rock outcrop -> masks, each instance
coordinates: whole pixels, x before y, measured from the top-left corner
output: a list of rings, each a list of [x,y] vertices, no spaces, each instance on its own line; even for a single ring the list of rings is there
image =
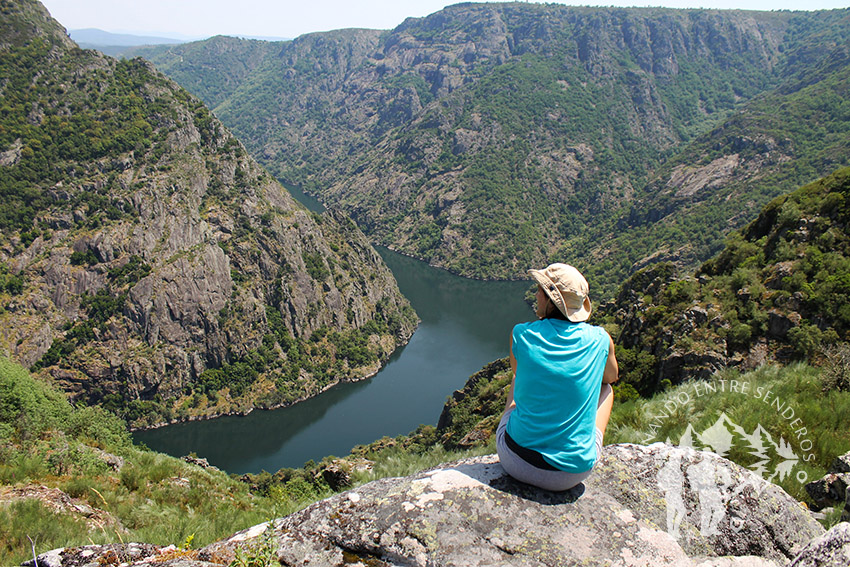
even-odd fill
[[[835,526],[822,536],[810,542],[802,552],[790,563],[788,567],[845,567],[850,564],[850,523],[844,522]]]
[[[714,454],[660,444],[645,446],[624,444],[607,447],[595,473],[583,484],[562,494],[542,491],[514,481],[505,474],[495,455],[460,460],[405,478],[390,478],[376,481],[312,505],[292,515],[246,530],[200,550],[195,556],[181,558],[181,565],[228,565],[236,557],[275,556],[282,565],[465,566],[486,565],[561,566],[565,565],[682,566],[775,566],[784,565],[825,532],[804,507],[772,483]],[[76,561],[81,549],[67,549],[49,553],[52,567],[86,564]],[[829,545],[815,541],[808,549],[827,549]],[[153,558],[129,565],[154,565]],[[88,547],[84,550],[90,558],[98,551]]]
[[[22,364],[40,371],[80,402],[104,404],[141,426],[291,403],[320,392],[336,381],[366,378],[411,335],[417,320],[386,265],[353,223],[337,211],[318,215],[305,209],[254,160],[203,104],[142,60],[118,61],[76,47],[37,1],[20,0],[0,14],[1,50],[7,59],[27,62],[8,69],[13,78],[0,84],[0,92],[18,111],[33,105],[41,114],[4,116],[0,131],[21,132],[5,151],[0,176],[4,189],[4,224],[0,228],[0,349]],[[7,157],[22,147],[20,161]],[[15,212],[16,199],[30,204]]]
[[[596,8],[520,3],[462,3],[421,18],[410,18],[391,31],[346,30],[309,34],[272,47],[219,38],[168,48],[142,48],[138,52],[214,107],[217,115],[240,136],[254,156],[279,176],[346,210],[373,240],[464,275],[489,278],[523,277],[528,266],[543,264],[557,254],[577,255],[590,266],[601,265],[600,278],[627,272],[634,260],[668,246],[674,258],[692,266],[721,244],[724,234],[748,221],[769,198],[813,178],[786,172],[779,181],[766,179],[802,156],[818,176],[843,164],[842,121],[832,104],[816,104],[804,99],[785,107],[800,129],[786,130],[766,118],[792,94],[789,90],[770,91],[780,83],[815,85],[847,63],[829,51],[846,52],[847,29],[842,11],[764,13],[751,11]],[[847,81],[841,74],[818,86],[825,100],[839,100]],[[766,93],[773,93],[772,105],[746,106]],[[813,161],[817,138],[829,148]],[[618,282],[609,281],[605,294],[614,292]]]
[[[850,452],[836,458],[824,477],[809,483],[804,487],[813,500],[817,510],[828,507],[844,505],[842,520],[850,522]]]

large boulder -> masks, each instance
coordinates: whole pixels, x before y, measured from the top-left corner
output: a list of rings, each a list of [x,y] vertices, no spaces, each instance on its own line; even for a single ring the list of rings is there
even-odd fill
[[[276,560],[282,565],[456,566],[511,565],[534,566],[588,565],[710,567],[780,567],[796,557],[796,565],[847,565],[837,561],[846,546],[846,532],[833,530],[829,540],[818,540],[825,532],[806,509],[784,491],[755,474],[712,453],[662,444],[647,446],[626,444],[607,446],[595,472],[584,484],[562,494],[544,491],[516,482],[506,475],[495,455],[463,459],[409,477],[382,479],[318,502],[293,515],[245,530],[193,553],[150,546],[91,546],[58,550],[40,556],[37,564],[64,567],[97,564],[118,554],[126,566],[206,567]]]
[[[312,505],[288,517],[247,530],[201,550],[199,560],[228,564],[238,551],[243,554],[273,546],[282,565],[447,565],[679,565],[684,566],[783,565],[824,531],[805,508],[779,488],[751,472],[712,453],[660,444],[645,446],[627,444],[608,446],[596,472],[583,484],[563,494],[539,490],[514,481],[504,473],[495,455],[465,459],[408,477],[379,480]]]
[[[824,477],[806,484],[805,488],[814,502],[815,509],[819,510],[825,507],[839,505],[850,500],[850,452],[837,456]],[[850,521],[850,508],[845,506],[843,520]]]
[[[850,563],[850,523],[844,522],[833,527],[829,532],[814,540],[790,563],[788,567],[847,567]]]

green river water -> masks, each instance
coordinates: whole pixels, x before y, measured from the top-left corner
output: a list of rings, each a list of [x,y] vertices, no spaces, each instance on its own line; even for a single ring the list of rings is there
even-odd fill
[[[361,382],[341,384],[316,397],[290,407],[269,411],[257,410],[248,415],[184,423],[134,434],[134,439],[155,450],[178,456],[194,453],[227,472],[235,473],[275,471],[283,467],[299,467],[309,460],[317,461],[328,455],[344,456],[356,445],[368,443],[382,437],[409,433],[421,424],[436,424],[447,397],[464,385],[469,376],[489,362],[508,355],[509,334],[513,325],[533,318],[532,308],[522,299],[531,282],[485,282],[460,278],[416,260],[382,249],[380,253],[395,275],[401,289],[421,318],[421,324],[407,346],[399,349],[377,375]]]

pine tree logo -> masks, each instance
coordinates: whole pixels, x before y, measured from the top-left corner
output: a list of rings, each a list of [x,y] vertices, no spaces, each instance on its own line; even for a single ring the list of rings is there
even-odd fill
[[[759,423],[751,434],[730,419],[724,411],[713,425],[698,433],[690,423],[676,445],[698,449],[709,450],[724,458],[728,458],[760,475],[763,479],[774,483],[783,481],[800,461],[788,442],[780,436],[777,442]],[[667,442],[672,443],[668,437]]]

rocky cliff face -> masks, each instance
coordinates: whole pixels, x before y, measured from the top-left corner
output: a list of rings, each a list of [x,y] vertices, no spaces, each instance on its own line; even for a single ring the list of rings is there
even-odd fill
[[[618,233],[603,235],[601,248],[611,250],[634,247],[636,241],[663,243],[662,250],[644,246],[645,256],[635,258],[634,269],[665,258],[683,265],[707,258],[729,227],[741,227],[754,217],[768,200],[848,164],[844,114],[839,108],[824,101],[841,99],[850,79],[850,49],[845,41],[834,42],[823,38],[819,57],[793,40],[786,40],[789,55],[780,64],[781,84],[750,101],[724,121],[696,138],[658,169],[648,183],[637,192],[629,210],[618,222]],[[849,21],[844,18],[833,25],[846,30]],[[670,238],[675,234],[692,234],[690,238]],[[701,234],[694,233],[688,226],[699,226]],[[793,28],[788,31],[789,39],[798,34]]]
[[[624,284],[617,299],[599,309],[604,321],[609,323],[626,358],[626,380],[645,393],[655,391],[663,379],[676,383],[695,377],[707,377],[724,367],[754,368],[768,361],[830,356],[830,349],[846,349],[850,320],[845,308],[848,294],[846,273],[850,265],[847,227],[850,171],[846,168],[770,203],[742,233],[729,240],[725,249],[705,264],[693,276],[681,277],[670,263],[659,263],[641,270]]]
[[[57,550],[39,557],[39,564],[53,566],[92,564],[108,554],[120,554],[129,565],[227,565],[236,558],[256,558],[285,565],[573,565],[609,565],[752,566],[775,567],[793,560],[800,565],[836,565],[848,548],[841,527],[827,535],[806,509],[782,491],[756,475],[712,454],[658,444],[650,446],[616,445],[607,447],[595,473],[583,484],[566,493],[550,493],[519,484],[505,475],[495,456],[479,457],[452,463],[410,477],[380,480],[338,495],[287,517],[246,530],[194,553],[175,558],[146,547],[106,546]],[[712,500],[710,490],[716,480],[717,500]]]
[[[412,334],[416,319],[386,266],[352,222],[338,213],[310,214],[248,156],[239,142],[194,98],[140,60],[122,63],[74,47],[36,2],[22,1],[3,8],[1,24],[16,35],[0,48],[5,63],[35,52],[29,65],[9,68],[13,79],[3,84],[4,96],[18,104],[7,116],[0,180],[11,199],[2,210],[8,222],[0,240],[0,347],[26,366],[34,365],[75,398],[101,403],[143,424],[287,403],[319,392],[333,382],[367,376]],[[19,90],[20,82],[30,82],[29,92]],[[30,193],[19,193],[24,179]]]
[[[306,36],[282,45],[256,66],[250,82],[217,103],[216,113],[245,140],[248,150],[280,178],[297,183],[350,213],[370,238],[459,273],[479,277],[513,277],[552,258],[578,257],[605,281],[606,294],[617,288],[614,280],[665,245],[669,256],[687,265],[709,257],[726,231],[742,224],[783,187],[763,183],[766,173],[797,159],[811,157],[803,136],[759,119],[789,99],[791,86],[821,81],[847,66],[826,55],[849,38],[843,10],[818,14],[577,8],[553,5],[462,4],[420,19],[410,19],[387,33],[351,30]],[[228,77],[234,66],[221,62],[219,74],[191,67],[219,48],[211,43],[208,48],[180,46],[180,62],[170,53],[146,53],[168,73],[191,88],[222,93],[220,74]],[[807,181],[841,163],[843,118],[838,119],[810,177],[787,172],[792,182]],[[781,83],[772,102],[713,131],[736,108]],[[785,106],[804,125],[816,108],[835,117],[835,105],[811,107],[794,102]],[[647,227],[661,218],[696,219],[671,221],[655,231]],[[819,72],[800,77],[798,64]],[[832,92],[847,83],[833,78]],[[693,204],[711,204],[706,212]]]

